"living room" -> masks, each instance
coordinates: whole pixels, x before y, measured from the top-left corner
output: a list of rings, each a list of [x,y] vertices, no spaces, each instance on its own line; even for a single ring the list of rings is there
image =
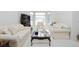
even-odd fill
[[[46,47],[50,46],[49,47],[67,46],[65,47],[72,46],[79,46],[79,43],[77,39],[77,35],[79,34],[78,27],[78,23],[75,23],[79,21],[78,20],[77,18],[79,15],[78,11],[74,12],[76,11],[0,11],[0,28],[1,26],[0,31],[0,41],[1,47],[8,47],[6,46],[13,47],[37,47],[41,46]],[[38,36],[34,37],[32,35],[33,33],[35,33],[33,34]],[[49,40],[44,40],[47,39]],[[24,22],[23,20],[24,18]],[[50,36],[47,36],[48,35]],[[36,40],[33,40],[34,39]],[[38,39],[40,40],[37,40]]]
[[[77,0],[1,0],[0,3],[0,59],[12,59],[10,58],[17,59],[79,59],[79,27],[79,1]]]

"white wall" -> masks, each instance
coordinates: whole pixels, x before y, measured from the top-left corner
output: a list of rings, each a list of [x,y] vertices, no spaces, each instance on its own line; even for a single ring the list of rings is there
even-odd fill
[[[24,14],[28,14],[29,16],[29,12],[23,11],[0,11],[0,25],[5,25],[12,24],[16,24],[20,23],[20,17],[22,13]]]
[[[29,11],[18,11],[19,15],[21,14],[25,14],[30,15]]]
[[[28,13],[25,11],[18,11],[20,12],[16,11],[0,11],[0,24],[14,24],[19,23],[20,19],[20,14],[22,13],[29,14],[29,11]],[[66,11],[55,11],[57,12],[52,12],[52,15],[58,17],[58,19],[61,23],[70,24],[71,24],[72,16],[72,12],[68,11],[70,12]],[[53,17],[52,18],[53,20]]]
[[[76,37],[78,33],[79,35],[79,11],[75,11],[73,12],[72,23],[72,39],[76,39],[74,40],[78,39]]]
[[[19,23],[19,20],[18,11],[0,11],[0,25],[5,24],[5,25],[8,24],[15,24]]]
[[[72,11],[55,11],[55,17],[57,17],[58,22],[70,25],[72,24]]]

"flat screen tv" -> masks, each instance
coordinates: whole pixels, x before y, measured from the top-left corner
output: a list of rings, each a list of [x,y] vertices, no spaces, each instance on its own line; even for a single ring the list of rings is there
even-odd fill
[[[29,28],[30,24],[30,16],[25,14],[21,14],[21,19],[20,23],[25,26],[28,26]]]

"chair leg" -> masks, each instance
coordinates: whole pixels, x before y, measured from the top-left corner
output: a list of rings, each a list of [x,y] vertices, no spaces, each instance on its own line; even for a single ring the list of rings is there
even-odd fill
[[[49,46],[51,46],[51,40],[49,39],[48,38],[49,42]]]
[[[33,45],[33,41],[32,43],[33,39],[31,39],[31,46]]]

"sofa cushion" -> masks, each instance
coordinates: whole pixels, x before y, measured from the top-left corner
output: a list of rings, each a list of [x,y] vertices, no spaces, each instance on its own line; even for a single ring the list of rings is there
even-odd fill
[[[17,30],[19,29],[11,27],[10,29],[9,27],[9,30],[13,36],[15,34],[19,31]]]
[[[17,25],[12,25],[8,28],[12,35],[13,35],[20,31],[24,29],[24,26],[19,24],[20,25],[15,24]]]

